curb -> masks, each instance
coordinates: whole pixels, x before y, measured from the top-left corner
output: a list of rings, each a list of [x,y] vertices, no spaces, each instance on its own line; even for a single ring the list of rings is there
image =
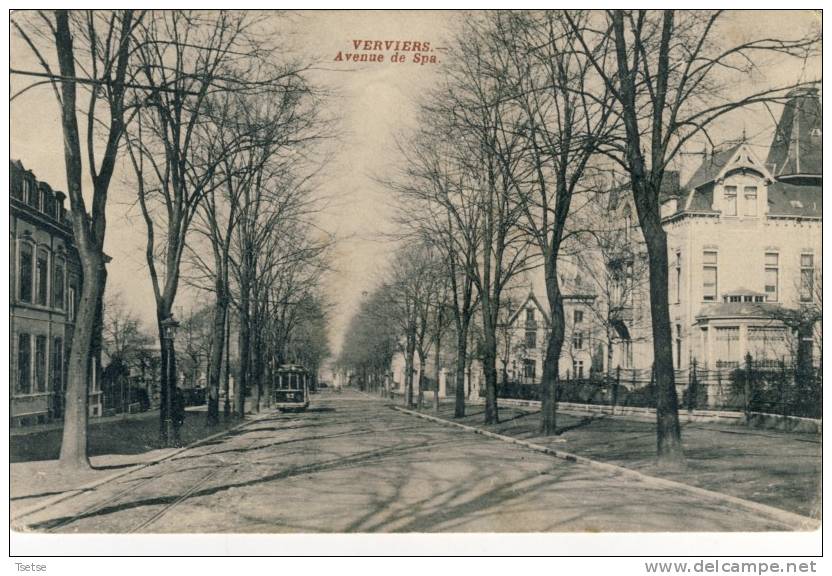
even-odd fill
[[[792,530],[809,531],[817,530],[821,524],[819,520],[774,507],[718,492],[650,475],[617,465],[602,462],[560,450],[460,423],[395,406],[391,406],[394,410],[444,425],[449,425],[471,432],[495,439],[514,444],[570,462],[584,464],[594,468],[637,480],[659,487],[684,491],[700,496],[739,506],[747,510],[764,515],[787,526]]]
[[[121,471],[58,495],[32,507],[24,510],[9,518],[11,522],[41,511],[47,508],[88,491],[126,475],[139,470],[155,465],[212,440],[223,436],[233,431],[254,423],[272,414],[272,411],[259,415],[251,420],[242,422],[237,425],[193,442],[170,453],[152,460],[132,466]]]

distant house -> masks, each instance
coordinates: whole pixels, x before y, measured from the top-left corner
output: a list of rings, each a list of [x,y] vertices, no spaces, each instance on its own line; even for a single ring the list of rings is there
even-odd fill
[[[520,306],[513,310],[508,308],[506,321],[502,324],[498,338],[498,374],[503,374],[508,381],[531,384],[541,382],[551,326],[551,320],[548,309],[531,289]],[[597,297],[579,278],[563,287],[564,325],[564,341],[559,362],[559,373],[561,378],[571,377],[584,378],[589,376],[597,327],[591,309]]]
[[[25,169],[20,161],[12,160],[10,164],[10,346],[10,425],[14,427],[43,423],[63,418],[68,355],[82,279],[81,269],[66,208],[64,194],[37,180],[32,172]],[[102,414],[102,398],[99,382],[100,363],[99,359],[100,337],[96,337],[90,361],[89,414],[94,417]]]

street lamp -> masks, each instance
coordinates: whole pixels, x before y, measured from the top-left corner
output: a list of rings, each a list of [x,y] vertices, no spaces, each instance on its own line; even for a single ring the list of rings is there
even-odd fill
[[[164,385],[165,399],[163,426],[163,442],[165,446],[170,445],[173,437],[173,395],[175,388],[175,375],[172,370],[173,362],[172,364],[173,343],[179,323],[171,316],[170,316],[161,321],[162,333],[166,360],[164,369],[165,373]]]

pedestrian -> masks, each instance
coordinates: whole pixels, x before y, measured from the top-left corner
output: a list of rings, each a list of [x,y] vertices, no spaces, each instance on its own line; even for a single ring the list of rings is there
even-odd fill
[[[174,393],[172,411],[174,435],[174,442],[177,447],[181,446],[181,429],[184,423],[185,415],[185,399],[184,394],[181,388],[177,386]]]

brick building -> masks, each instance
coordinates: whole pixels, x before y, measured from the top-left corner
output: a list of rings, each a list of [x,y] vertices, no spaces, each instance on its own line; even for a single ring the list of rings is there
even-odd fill
[[[22,426],[38,424],[62,418],[67,377],[67,361],[76,309],[78,305],[82,278],[81,269],[66,208],[64,193],[54,190],[46,183],[40,181],[18,161],[10,161],[10,391],[10,426]],[[98,383],[99,363],[95,354],[90,361],[93,367],[89,396],[91,416],[101,416],[102,400]]]

